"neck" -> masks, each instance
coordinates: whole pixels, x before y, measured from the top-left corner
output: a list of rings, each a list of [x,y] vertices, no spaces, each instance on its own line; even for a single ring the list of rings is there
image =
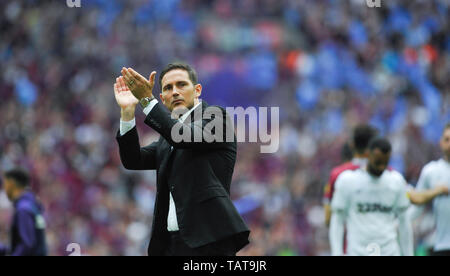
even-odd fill
[[[194,103],[192,107],[193,108],[194,107],[200,102],[198,98],[196,98],[195,100],[194,98]]]
[[[199,99],[194,99],[193,103],[194,104],[183,111],[186,111],[182,113],[184,114],[186,112],[190,111],[191,110],[199,103]],[[182,117],[182,114],[181,115]]]
[[[12,201],[16,201],[17,200],[24,194],[26,190],[24,189],[18,189],[14,191],[12,197]]]
[[[382,175],[378,175],[374,174],[370,168],[370,166],[368,163],[366,166],[366,170],[370,176],[376,178],[378,178]]]

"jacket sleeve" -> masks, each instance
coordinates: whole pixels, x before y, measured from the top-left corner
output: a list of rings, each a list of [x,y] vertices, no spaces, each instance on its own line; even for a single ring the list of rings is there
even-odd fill
[[[170,113],[164,109],[160,104],[156,104],[146,118],[145,123],[154,129],[175,148],[206,149],[220,148],[235,142],[234,127],[229,117],[226,113],[224,109],[216,106],[208,106],[202,113],[202,118],[196,118],[192,121],[189,119],[184,123],[177,119],[172,118]],[[194,111],[194,117],[196,116]]]
[[[121,161],[123,165],[126,169],[133,170],[153,170],[157,169],[156,154],[156,150],[160,140],[149,145],[145,147],[140,147],[139,139],[136,127],[135,127],[129,131],[122,136],[121,136],[119,131],[116,137],[119,147],[119,152]]]
[[[17,214],[18,232],[20,237],[20,241],[11,253],[12,256],[27,256],[31,255],[32,250],[36,243],[36,236],[34,226],[34,219],[32,214],[28,212],[23,210],[19,210]]]

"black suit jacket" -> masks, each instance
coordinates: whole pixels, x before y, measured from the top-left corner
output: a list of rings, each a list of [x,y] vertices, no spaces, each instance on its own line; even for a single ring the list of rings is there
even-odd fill
[[[148,255],[163,255],[169,243],[169,234],[167,230],[167,220],[169,205],[169,190],[175,202],[180,234],[186,244],[193,248],[203,246],[224,239],[228,239],[237,252],[247,244],[250,231],[234,206],[229,196],[230,192],[230,186],[236,158],[236,140],[234,134],[234,126],[231,130],[233,142],[226,142],[226,133],[210,132],[223,137],[223,142],[207,142],[206,136],[199,142],[174,141],[171,135],[172,128],[179,130],[179,134],[190,135],[193,141],[195,132],[200,130],[211,129],[212,120],[220,115],[221,120],[215,122],[223,122],[224,130],[233,126],[225,123],[230,119],[223,108],[215,106],[212,109],[203,101],[191,114],[191,120],[186,119],[183,124],[177,120],[172,118],[167,109],[160,103],[156,104],[145,120],[146,124],[156,130],[161,135],[158,141],[141,148],[136,127],[122,136],[117,134],[121,161],[126,169],[135,170],[157,170],[157,190],[151,238],[148,250]]]

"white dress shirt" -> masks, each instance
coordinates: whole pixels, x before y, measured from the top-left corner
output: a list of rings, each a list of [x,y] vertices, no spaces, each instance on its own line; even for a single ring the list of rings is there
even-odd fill
[[[170,194],[169,205],[169,209],[167,221],[167,229],[169,232],[178,231],[179,229],[177,217],[175,203],[171,192]],[[130,121],[124,121],[120,120],[120,134],[121,136],[125,134],[133,128],[136,124],[135,117]],[[159,102],[154,98],[147,107],[143,111],[146,116],[150,113],[153,108]],[[183,123],[186,119],[195,108],[201,104],[201,100],[196,105],[183,115],[179,120]],[[173,150],[173,147],[170,149]]]

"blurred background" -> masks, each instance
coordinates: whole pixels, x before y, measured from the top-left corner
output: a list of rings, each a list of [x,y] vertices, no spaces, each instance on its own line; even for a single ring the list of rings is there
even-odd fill
[[[82,8],[68,8],[65,0],[0,1],[0,172],[22,165],[32,173],[33,185],[46,209],[50,255],[67,255],[66,246],[73,242],[79,243],[84,255],[145,255],[150,231],[155,194],[155,172],[127,172],[120,163],[115,136],[119,126],[120,111],[114,100],[112,86],[122,66],[132,67],[147,77],[152,70],[160,71],[168,62],[185,61],[196,67],[203,89],[202,100],[224,106],[280,106],[280,149],[274,154],[261,154],[259,143],[240,144],[232,186],[232,199],[252,230],[251,243],[239,255],[329,255],[328,233],[324,223],[322,196],[331,168],[341,163],[341,149],[350,137],[352,128],[359,123],[370,123],[391,139],[394,150],[391,165],[403,174],[410,184],[415,185],[422,167],[429,161],[440,157],[438,142],[444,124],[450,120],[450,12],[448,0],[382,0],[382,8],[368,8],[365,0],[130,0],[81,0]],[[424,255],[432,242],[433,219],[428,213],[416,223],[417,254]],[[7,242],[11,205],[0,191],[0,241]],[[142,145],[157,140],[158,134],[143,124],[144,115],[137,111],[137,122]],[[159,94],[160,88],[156,87],[153,94]]]

